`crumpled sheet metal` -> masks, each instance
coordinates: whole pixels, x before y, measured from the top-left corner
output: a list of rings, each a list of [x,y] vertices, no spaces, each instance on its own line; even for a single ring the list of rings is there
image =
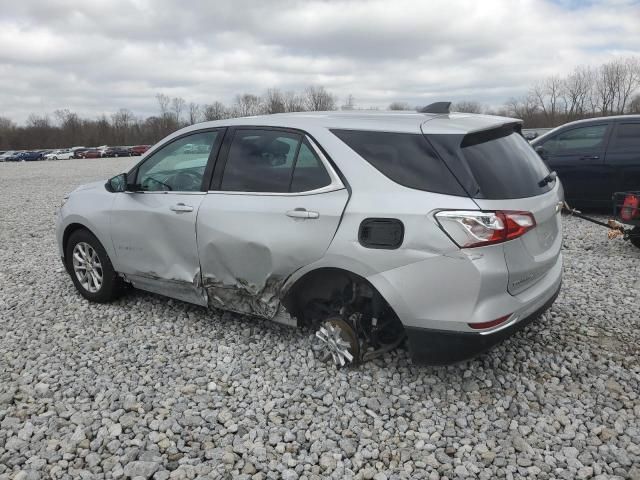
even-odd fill
[[[281,303],[280,293],[285,279],[268,278],[262,287],[240,279],[236,280],[235,284],[224,283],[210,276],[206,276],[203,283],[210,307],[217,308],[243,314],[254,315],[288,325],[295,326],[297,321],[287,313]]]

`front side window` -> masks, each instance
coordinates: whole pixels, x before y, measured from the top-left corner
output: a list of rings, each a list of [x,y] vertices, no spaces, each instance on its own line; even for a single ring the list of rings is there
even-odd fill
[[[324,167],[302,135],[278,130],[236,130],[229,152],[222,178],[221,190],[228,191],[283,193],[310,191],[328,185],[331,181]]]
[[[595,125],[582,127],[563,132],[550,139],[543,144],[544,151],[551,154],[559,154],[583,151],[598,150],[603,146],[607,125]]]
[[[216,143],[219,133],[218,131],[207,131],[186,136],[172,142],[151,155],[138,169],[136,183],[141,191],[176,191],[183,192],[200,191],[206,166],[212,149]]]

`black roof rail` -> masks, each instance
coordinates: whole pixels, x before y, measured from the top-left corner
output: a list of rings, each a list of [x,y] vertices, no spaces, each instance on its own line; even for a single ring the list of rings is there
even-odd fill
[[[420,113],[441,114],[446,114],[450,113],[450,107],[453,102],[436,102],[428,105],[419,110]]]

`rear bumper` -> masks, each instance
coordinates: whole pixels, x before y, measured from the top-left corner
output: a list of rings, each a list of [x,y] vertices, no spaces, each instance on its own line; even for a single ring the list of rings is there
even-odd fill
[[[554,303],[561,289],[561,283],[549,298],[539,307],[534,311],[510,326],[485,335],[479,333],[439,330],[415,327],[405,327],[412,360],[416,363],[430,365],[445,365],[467,360],[491,348],[523,328],[538,318]]]

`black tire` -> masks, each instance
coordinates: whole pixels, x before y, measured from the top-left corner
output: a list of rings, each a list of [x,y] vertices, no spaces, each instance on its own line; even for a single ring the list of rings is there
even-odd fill
[[[637,226],[633,228],[631,232],[631,236],[629,238],[630,241],[635,247],[640,248],[640,226]]]
[[[81,229],[73,232],[68,240],[65,250],[65,260],[67,269],[78,292],[89,301],[99,303],[106,303],[115,299],[120,296],[124,289],[124,281],[117,275],[107,254],[104,248],[97,238],[87,230]],[[73,257],[74,248],[80,243],[86,243],[94,250],[98,257],[101,265],[102,277],[102,283],[98,291],[92,292],[83,286],[74,270]]]

